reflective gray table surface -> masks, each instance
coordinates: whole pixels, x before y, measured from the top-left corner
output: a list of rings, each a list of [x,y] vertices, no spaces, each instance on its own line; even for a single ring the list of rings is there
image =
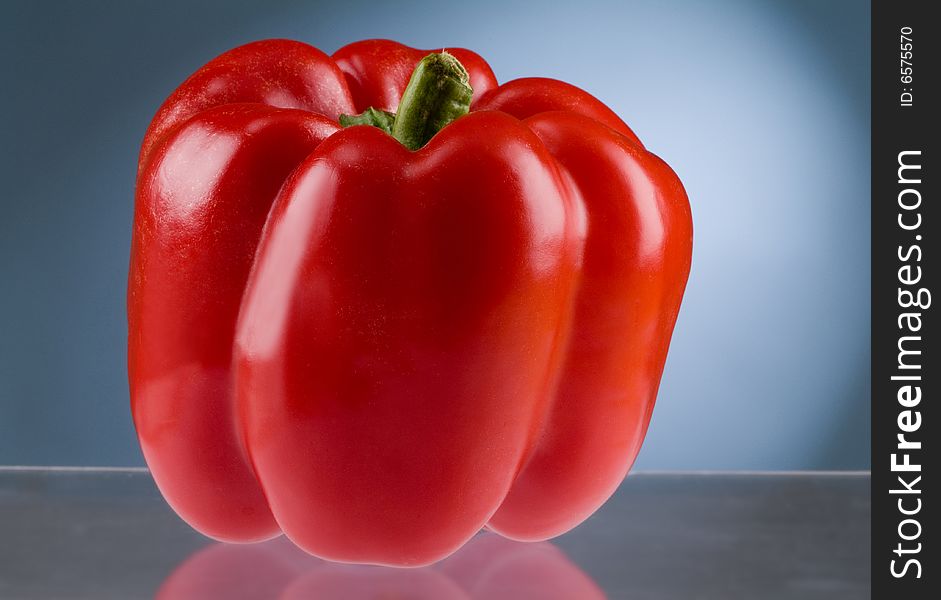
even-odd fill
[[[576,530],[544,544],[521,544],[483,533],[447,560],[420,570],[331,564],[303,554],[281,539],[254,545],[219,545],[197,534],[176,517],[160,497],[147,471],[0,469],[0,599],[136,598],[211,599],[265,598],[416,599],[479,598],[637,599],[824,598],[833,600],[870,597],[870,482],[868,474],[632,474],[607,504]]]

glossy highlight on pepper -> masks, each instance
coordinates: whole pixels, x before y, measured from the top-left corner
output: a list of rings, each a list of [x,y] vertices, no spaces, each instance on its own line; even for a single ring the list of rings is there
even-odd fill
[[[447,48],[449,70],[420,75],[430,53],[381,39],[355,42],[329,56],[299,41],[267,40],[236,48],[209,62],[179,87],[160,108],[145,136],[139,161],[128,297],[131,408],[144,455],[162,494],[183,519],[208,536],[224,541],[255,542],[283,534],[309,553],[336,561],[403,566],[428,565],[454,552],[484,526],[515,541],[543,540],[564,533],[588,517],[613,493],[632,465],[645,435],[690,266],[692,231],[689,203],[678,177],[607,106],[574,85],[533,77],[499,85],[486,62],[469,50]]]

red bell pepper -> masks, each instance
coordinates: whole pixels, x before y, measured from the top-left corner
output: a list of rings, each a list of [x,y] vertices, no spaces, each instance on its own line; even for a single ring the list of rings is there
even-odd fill
[[[561,534],[590,516],[615,490],[631,466],[645,436],[690,265],[692,232],[688,200],[678,177],[605,105],[577,87],[549,79],[520,79],[499,86],[486,62],[467,49],[431,54],[388,41],[359,41],[329,56],[303,43],[271,39],[236,48],[209,62],[179,87],[160,108],[147,133],[140,154],[128,299],[130,388],[133,414],[144,456],[163,495],[184,520],[208,536],[226,541],[257,541],[283,533],[310,553],[333,560],[399,565],[429,564],[453,552],[484,526],[515,540],[541,540]]]

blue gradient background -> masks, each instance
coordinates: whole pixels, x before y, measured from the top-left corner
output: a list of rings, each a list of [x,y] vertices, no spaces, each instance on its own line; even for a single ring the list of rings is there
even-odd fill
[[[418,47],[467,46],[487,57],[501,82],[528,74],[554,77],[579,85],[608,103],[681,175],[691,199],[696,229],[693,269],[649,434],[637,466],[649,469],[851,469],[869,467],[870,47],[869,2],[669,1],[546,4],[481,1],[441,9],[441,3],[401,2],[386,7],[364,2],[164,2],[0,3],[0,38],[3,60],[0,238],[0,464],[142,465],[129,414],[125,368],[124,301],[137,148],[148,121],[164,96],[201,64],[230,47],[258,38],[290,36],[330,51],[358,38],[389,37]]]

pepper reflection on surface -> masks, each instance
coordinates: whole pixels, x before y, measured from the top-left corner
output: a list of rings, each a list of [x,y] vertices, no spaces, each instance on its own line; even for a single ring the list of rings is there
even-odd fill
[[[606,598],[595,582],[551,543],[523,543],[511,541],[493,534],[484,533],[477,536],[454,555],[429,567],[409,569],[330,563],[305,554],[283,537],[265,543],[250,545],[213,544],[192,554],[166,578],[155,597],[159,600],[281,599],[288,600],[316,598],[440,600],[463,599],[513,600],[538,599],[593,600]]]

